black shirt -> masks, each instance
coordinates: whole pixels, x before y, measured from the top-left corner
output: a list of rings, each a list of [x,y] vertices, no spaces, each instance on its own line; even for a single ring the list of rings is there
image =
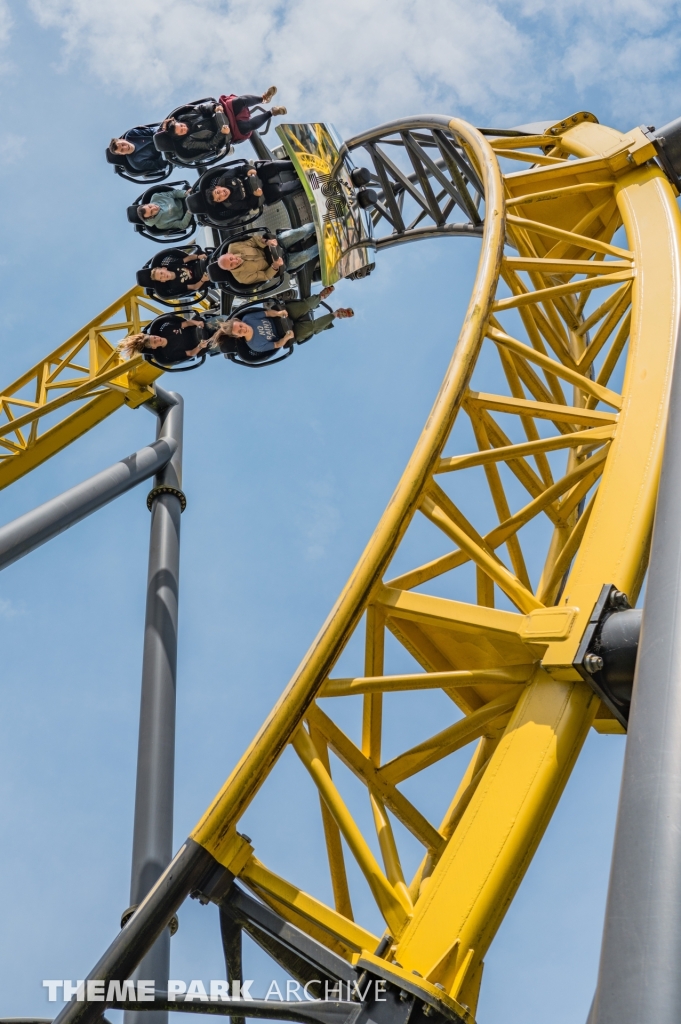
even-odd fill
[[[227,120],[221,108],[215,109],[216,103],[211,102],[190,106],[179,112],[175,117],[176,121],[186,123],[188,127],[188,133],[183,136],[175,136],[177,150],[179,154],[189,158],[196,157],[199,153],[219,150],[227,143],[228,139],[221,131],[221,127],[227,124]]]
[[[149,329],[150,334],[165,337],[167,341],[166,347],[148,350],[156,362],[167,364],[179,363],[187,359],[187,351],[195,348],[201,338],[200,329],[193,327],[182,328],[183,318],[175,314],[166,315],[159,321],[158,326],[152,324]]]
[[[262,196],[256,196],[252,193],[263,186],[258,175],[247,175],[246,169],[242,177],[231,174],[224,174],[212,180],[205,191],[209,209],[217,213],[223,210],[225,216],[234,213],[258,209],[262,201]],[[231,194],[226,201],[216,203],[212,198],[212,189],[218,186],[228,188]]]
[[[188,292],[188,285],[196,284],[203,275],[206,263],[206,257],[200,257],[184,264],[183,258],[175,255],[170,254],[161,261],[162,266],[175,273],[175,279],[167,282],[153,282],[155,291],[160,295],[171,297],[175,295],[181,295]]]

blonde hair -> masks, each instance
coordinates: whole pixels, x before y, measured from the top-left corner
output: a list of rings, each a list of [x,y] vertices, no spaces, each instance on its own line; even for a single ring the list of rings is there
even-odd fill
[[[208,340],[209,345],[217,344],[221,336],[234,337],[232,328],[233,326],[233,320],[228,320],[220,324],[214,333]]]
[[[135,354],[143,353],[148,337],[145,333],[138,333],[127,336],[116,348],[128,358]]]

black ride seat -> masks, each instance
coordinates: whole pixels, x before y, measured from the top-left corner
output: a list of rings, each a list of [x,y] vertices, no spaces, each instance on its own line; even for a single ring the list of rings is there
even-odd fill
[[[252,367],[260,367],[273,365],[281,362],[293,354],[295,340],[290,340],[283,348],[265,352],[256,352],[251,349],[245,339],[239,338],[224,337],[220,339],[220,351],[231,361],[237,364]],[[273,318],[272,322],[278,337],[282,337],[293,328],[293,323],[288,317],[282,318]],[[240,319],[244,312],[250,309],[264,308],[261,302],[256,301],[243,304],[231,313],[227,320]],[[269,308],[275,308],[276,303],[268,303]]]
[[[255,161],[255,167],[262,182],[265,204],[274,204],[286,196],[304,191],[303,186],[295,170],[293,163],[288,160],[275,160],[271,161]]]
[[[144,173],[133,170],[130,165],[127,156],[122,154],[114,154],[107,146],[105,153],[107,162],[114,167],[114,172],[128,181],[145,184],[164,181],[172,172],[173,166],[169,160],[164,157],[162,167],[155,171]],[[161,126],[157,123],[142,126],[153,129]]]
[[[151,350],[144,353],[144,360],[165,372],[184,372],[198,368],[205,363],[208,353],[204,350],[199,355],[178,364],[167,364],[155,358],[155,351]],[[163,335],[163,327],[171,321],[184,318],[175,313],[166,313],[156,318],[142,329],[142,333],[150,335],[159,334]],[[200,328],[191,327],[186,330],[188,344],[187,347],[195,347],[204,335]],[[204,320],[199,314],[192,310],[190,319]]]
[[[195,304],[203,300],[206,296],[211,284],[207,281],[200,289],[188,290],[179,280],[168,282],[158,282],[151,279],[151,271],[155,268],[172,265],[183,260],[185,256],[194,254],[208,258],[209,254],[196,244],[192,244],[178,248],[166,248],[156,253],[141,269],[136,272],[136,282],[139,287],[145,288],[147,294],[156,301],[171,306]]]
[[[230,271],[224,270],[218,266],[217,261],[219,257],[228,251],[229,246],[232,242],[243,241],[256,234],[272,237],[266,230],[261,228],[250,230],[228,238],[213,252],[207,270],[210,280],[219,286],[222,290],[239,297],[262,298],[275,293],[288,285],[288,277],[285,268],[281,268],[278,274],[268,280],[251,284],[242,284],[235,279]],[[281,250],[271,250],[270,253],[265,253],[266,257],[272,253],[281,254]]]
[[[236,226],[244,226],[259,216],[263,205],[263,199],[261,196],[257,206],[249,210],[236,210],[228,204],[215,204],[208,199],[207,192],[216,186],[223,175],[230,174],[236,177],[245,177],[246,171],[251,165],[246,160],[237,160],[212,167],[203,173],[194,186],[193,194],[188,199],[188,208],[197,215],[200,223],[208,223],[217,227]]]
[[[136,232],[151,240],[159,242],[168,241],[180,242],[188,238],[195,232],[197,225],[193,216],[185,229],[177,230],[160,229],[152,225],[148,225],[141,221],[137,212],[137,208],[150,202],[154,194],[175,189],[189,189],[189,181],[180,181],[152,186],[136,199],[132,206],[127,207],[127,220],[134,225]]]
[[[209,167],[223,159],[229,153],[231,146],[231,140],[230,136],[225,136],[225,142],[215,152],[198,152],[194,155],[190,152],[182,150],[182,138],[169,132],[159,132],[155,135],[154,142],[157,149],[173,164],[180,167],[193,167],[199,169]],[[218,105],[218,101],[210,96],[180,106],[171,111],[166,120],[170,118],[180,121],[198,106],[204,103],[210,103],[214,106]]]

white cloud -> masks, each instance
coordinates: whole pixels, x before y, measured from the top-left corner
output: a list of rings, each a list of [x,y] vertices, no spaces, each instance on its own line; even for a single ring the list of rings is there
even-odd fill
[[[165,114],[164,93],[234,91],[259,91],[276,82],[280,100],[300,116],[319,116],[320,109],[345,126],[432,108],[434,104],[452,108],[466,106],[485,111],[503,106],[525,91],[516,69],[523,58],[524,40],[496,3],[486,0],[430,0],[426,3],[409,0],[346,0],[338,5],[311,0],[229,0],[80,0],[31,0],[31,8],[41,25],[61,32],[67,58],[84,57],[91,71],[112,88],[147,96]]]
[[[26,137],[12,133],[5,133],[0,139],[0,165],[6,165],[14,163],[23,157],[26,143]]]
[[[678,88],[660,85],[672,75],[677,82],[681,55],[681,2],[675,0],[347,0],[334,4],[311,0],[99,0],[29,0],[38,23],[61,33],[65,60],[79,58],[110,89],[146,97],[148,119],[165,114],[170,106],[185,98],[228,91],[259,91],[276,82],[280,100],[301,119],[323,116],[347,131],[405,114],[437,110],[487,119],[527,119],[527,115],[564,116],[565,91],[603,90],[616,113],[650,117],[667,116],[681,100]]]
[[[678,83],[681,66],[681,2],[676,0],[530,0],[501,0],[501,5],[510,19],[514,8],[521,20],[524,30],[545,53],[545,65],[554,89],[559,90],[561,82],[571,82],[582,95],[592,89],[601,89],[608,97],[612,113],[628,121],[633,111],[641,118],[652,120],[674,116],[681,110],[681,90]]]
[[[17,605],[9,599],[0,598],[0,618],[5,619],[12,619],[18,615],[24,614],[25,610],[24,605]]]
[[[5,0],[0,0],[0,46],[3,46],[7,44],[9,40],[12,21],[8,4]]]
[[[0,51],[4,51],[9,43],[11,33],[12,25],[13,24],[9,6],[7,0],[0,0]],[[11,66],[4,56],[0,60],[0,72],[6,73]]]

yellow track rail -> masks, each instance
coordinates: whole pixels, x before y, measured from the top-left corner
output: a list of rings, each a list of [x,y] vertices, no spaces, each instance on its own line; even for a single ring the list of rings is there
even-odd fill
[[[465,320],[435,404],[393,497],[343,591],[284,694],[191,836],[281,915],[348,959],[425,991],[468,1021],[474,1018],[485,956],[552,814],[590,727],[613,733],[620,727],[571,666],[602,584],[613,584],[635,601],[645,572],[660,470],[671,370],[681,311],[681,221],[673,189],[652,160],[654,149],[639,130],[623,135],[582,114],[555,126],[542,136],[488,140],[462,120],[450,122],[485,184],[485,229],[477,275]],[[134,289],[2,394],[0,487],[18,478],[124,403],[136,406],[149,399],[155,370],[135,359],[122,366],[108,335],[137,330],[146,312],[160,313]],[[332,908],[264,866],[236,826],[289,743],[317,786],[334,899]],[[452,701],[452,721],[431,738],[384,760],[383,703],[391,693],[441,689]],[[475,745],[442,822],[432,824],[399,788],[406,779],[427,780],[427,768],[467,745]],[[342,839],[365,877],[391,942],[378,958],[379,936],[354,918]],[[365,837],[341,795],[339,764],[366,785],[376,835]],[[391,575],[391,564],[416,519],[432,524],[433,552],[427,559]],[[362,695],[361,743],[356,744],[332,718],[334,700]],[[405,879],[393,819],[398,820],[423,846],[423,861],[412,880]],[[383,658],[386,629],[409,651],[421,671],[387,675]],[[363,630],[365,656],[356,676],[339,678],[330,674],[356,629]],[[483,482],[487,498],[466,515],[467,494]],[[499,160],[528,165],[513,173],[503,173]],[[453,597],[427,593],[434,580]],[[49,414],[67,408],[67,416],[50,426]],[[623,225],[627,245],[611,241]]]
[[[485,186],[485,232],[475,285],[458,343],[430,415],[395,493],[340,597],[276,707],[191,836],[283,916],[348,959],[420,987],[469,1020],[475,1013],[485,954],[531,860],[592,723],[606,733],[620,728],[571,665],[602,584],[613,583],[635,601],[645,570],[661,461],[671,367],[679,324],[681,224],[673,190],[651,159],[653,150],[638,130],[626,135],[577,117],[542,137],[490,142],[461,120],[450,123],[477,166]],[[335,903],[329,907],[262,864],[235,827],[289,743],[317,785]],[[452,722],[430,739],[383,761],[383,698],[395,691],[440,688],[452,699]],[[433,825],[398,786],[469,743],[473,754],[442,821]],[[451,549],[389,579],[389,566],[417,514],[429,521]],[[354,919],[342,838],[365,877],[391,940],[381,959],[374,954],[380,938]],[[330,752],[367,787],[382,864],[350,813],[331,771]],[[357,745],[330,717],[335,698],[362,694],[361,744]],[[403,874],[392,818],[403,824],[425,849],[421,867],[409,882]],[[365,664],[353,678],[333,678],[330,673],[355,629],[364,630]],[[383,642],[387,628],[424,670],[405,675],[385,675]],[[471,473],[486,480],[490,514],[462,512]],[[461,590],[474,581],[469,601],[428,595],[426,584],[439,577]],[[533,581],[525,555],[537,564],[541,519],[552,527]],[[533,166],[503,176],[498,158],[524,160]],[[492,353],[497,362],[495,394],[485,387]],[[622,224],[629,242],[625,248],[610,241]],[[465,438],[474,438],[474,450],[461,450]]]
[[[9,485],[61,450],[125,404],[134,408],[155,397],[150,384],[162,373],[139,357],[125,362],[114,347],[126,334],[139,332],[140,328],[165,310],[148,300],[138,287],[125,294],[84,327],[0,393],[0,489]]]

